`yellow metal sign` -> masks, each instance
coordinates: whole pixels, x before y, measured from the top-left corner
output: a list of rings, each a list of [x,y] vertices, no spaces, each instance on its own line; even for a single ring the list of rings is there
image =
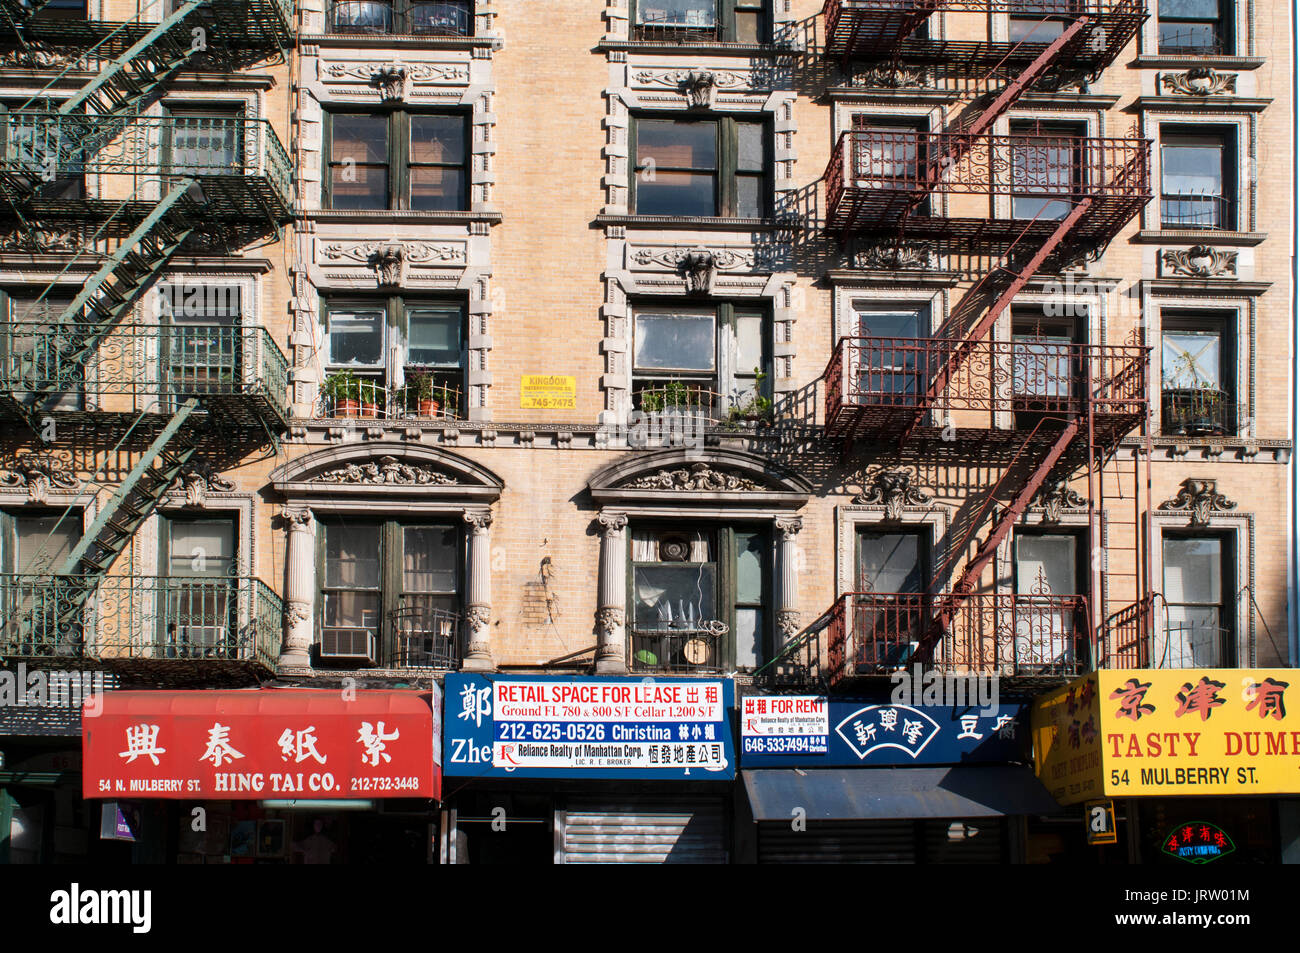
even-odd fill
[[[1089,845],[1112,845],[1117,843],[1117,832],[1115,820],[1114,801],[1107,799],[1085,803],[1085,823]]]
[[[1063,805],[1105,796],[1275,795],[1300,793],[1300,714],[1286,709],[1286,696],[1296,678],[1295,670],[1215,669],[1111,670],[1088,675],[1036,701],[1031,719],[1037,774]]]
[[[523,375],[521,379],[521,409],[576,409],[576,380],[575,376],[551,375]]]

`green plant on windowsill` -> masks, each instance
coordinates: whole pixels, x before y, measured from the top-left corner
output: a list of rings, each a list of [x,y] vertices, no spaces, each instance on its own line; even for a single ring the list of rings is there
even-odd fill
[[[700,388],[679,380],[672,380],[665,383],[662,387],[648,388],[640,392],[640,410],[648,412],[657,412],[677,408],[697,408],[705,405],[706,393]]]
[[[1165,429],[1182,434],[1205,434],[1222,433],[1228,424],[1225,418],[1227,394],[1198,368],[1195,356],[1184,351],[1175,358],[1171,373],[1162,374],[1162,390],[1165,395],[1164,414]]]
[[[773,401],[761,392],[768,375],[755,367],[755,379],[752,391],[737,391],[733,397],[727,420],[730,425],[745,422],[770,421],[773,414]]]
[[[361,381],[349,370],[328,373],[321,386],[321,394],[331,405],[335,416],[360,416]]]

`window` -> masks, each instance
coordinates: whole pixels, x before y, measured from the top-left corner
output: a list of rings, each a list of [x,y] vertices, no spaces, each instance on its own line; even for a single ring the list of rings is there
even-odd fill
[[[166,109],[168,121],[165,127],[167,164],[168,171],[175,176],[242,175],[244,156],[244,112],[242,107],[194,107],[169,105]]]
[[[1073,17],[1078,15],[1082,5],[1076,0],[1014,0],[1010,5],[1009,38],[1012,43],[1050,44],[1060,36]]]
[[[469,0],[443,0],[439,2],[421,2],[417,0],[336,0],[329,5],[329,32],[339,34],[406,34],[432,36],[471,36],[473,32],[473,3]]]
[[[1161,350],[1161,389],[1162,431],[1167,435],[1195,435],[1236,434],[1238,427],[1234,378],[1235,355],[1229,330],[1231,318],[1216,314],[1164,313],[1162,317]]]
[[[181,285],[163,285],[159,287],[160,331],[159,357],[164,392],[178,399],[194,394],[232,394],[242,380],[241,295],[238,285],[187,284]]]
[[[458,417],[463,409],[465,310],[461,303],[398,297],[374,298],[332,299],[323,303],[326,337],[327,376],[322,389],[326,416],[417,417]]]
[[[381,113],[330,113],[328,124],[329,173],[325,182],[324,207],[342,210],[396,209],[420,211],[455,211],[467,209],[468,128],[464,114],[413,113],[401,110]]]
[[[1234,201],[1233,152],[1229,133],[1207,134],[1186,134],[1161,127],[1161,162],[1162,176],[1161,221],[1163,228],[1193,229],[1233,229],[1237,227]]]
[[[852,122],[853,133],[862,133],[853,138],[855,150],[852,160],[854,177],[872,180],[871,187],[914,191],[921,180],[928,153],[927,144],[928,121],[923,118],[882,117],[856,113]],[[930,199],[928,195],[916,208],[916,215],[930,215]]]
[[[81,363],[66,362],[62,355],[65,337],[55,329],[75,299],[72,291],[17,287],[8,292],[0,291],[0,311],[8,320],[8,326],[0,340],[0,368],[10,389],[16,391],[53,391],[58,395],[50,410],[78,410],[82,407],[85,366]]]
[[[460,615],[461,537],[458,526],[444,523],[404,523],[328,518],[321,521],[320,548],[322,587],[320,597],[320,652],[323,659],[367,660],[380,665],[449,667],[460,656]]]
[[[1010,123],[1012,217],[1018,219],[1058,220],[1066,217],[1073,207],[1075,198],[1082,189],[1082,148],[1087,126],[1077,123],[1032,121]]]
[[[1231,9],[1230,0],[1158,0],[1158,49],[1160,54],[1187,55],[1225,54],[1231,52],[1231,33],[1230,18],[1226,15]]]
[[[768,41],[768,0],[629,0],[634,10],[633,38],[650,41],[714,40],[754,44]]]
[[[0,571],[21,575],[40,575],[58,571],[81,537],[82,517],[78,511],[66,513],[25,513],[14,515],[0,512]]]
[[[1158,668],[1231,667],[1236,665],[1235,640],[1230,598],[1235,590],[1230,540],[1225,536],[1166,534],[1163,540],[1163,594],[1167,608],[1167,622],[1163,632],[1157,632],[1151,665]]]
[[[767,372],[770,352],[768,325],[764,311],[731,304],[702,308],[646,304],[633,309],[633,392],[636,409],[644,411],[684,410],[713,420],[764,417],[772,404]]]
[[[79,20],[83,21],[87,19],[87,5],[86,0],[47,0],[38,8],[37,15],[52,19],[69,20]]]
[[[928,386],[933,355],[923,339],[930,337],[931,323],[929,304],[923,303],[879,304],[855,301],[856,334],[871,340],[849,353],[856,363],[851,370],[851,380],[855,381],[856,399],[874,406],[881,404],[913,406]]]
[[[160,521],[163,578],[158,583],[158,616],[160,646],[166,658],[239,658],[240,652],[237,618],[237,589],[233,580],[236,570],[235,550],[236,532],[234,518],[196,518],[164,516]]]
[[[856,592],[850,609],[854,662],[860,671],[898,668],[907,663],[917,646],[924,627],[930,620],[929,572],[930,561],[928,536],[916,531],[859,529],[856,536]]]
[[[54,116],[63,102],[46,98],[28,99],[0,99],[0,110],[9,112],[3,117],[5,133],[8,137],[7,150],[10,160],[23,159],[35,166],[45,167],[53,157],[47,153],[54,139],[75,137],[58,135],[60,130],[71,130],[74,120]],[[51,182],[40,182],[42,196],[49,199],[80,200],[86,198],[82,154],[69,151],[59,158],[55,171],[58,175]],[[59,142],[61,148],[70,149],[73,143]],[[83,6],[80,19],[85,19]]]
[[[764,664],[772,654],[769,610],[770,547],[766,530],[741,526],[702,528],[693,524],[634,526],[631,531],[631,657],[634,670],[685,672],[726,670],[731,667],[754,668]]]
[[[1014,540],[1015,631],[1010,660],[1017,672],[1034,671],[1074,672],[1077,662],[1076,637],[1086,633],[1076,631],[1078,608],[1074,600],[1063,601],[1063,597],[1079,596],[1088,590],[1082,573],[1085,563],[1078,559],[1081,539],[1073,534],[1042,534],[1018,532]]]
[[[61,654],[64,647],[75,650],[83,639],[78,620],[68,618],[46,576],[60,570],[82,536],[82,515],[80,511],[58,512],[24,509],[19,515],[0,511],[0,645],[16,655]]]
[[[1077,396],[1084,377],[1078,363],[1083,354],[1073,346],[1081,342],[1081,319],[1073,317],[1050,317],[1038,311],[1014,309],[1012,315],[1012,390],[1016,412],[1032,412],[1068,411],[1071,398]]]
[[[632,189],[636,214],[699,217],[722,217],[759,218],[770,213],[769,137],[765,122],[727,118],[711,120],[638,118],[634,121],[635,155]]]

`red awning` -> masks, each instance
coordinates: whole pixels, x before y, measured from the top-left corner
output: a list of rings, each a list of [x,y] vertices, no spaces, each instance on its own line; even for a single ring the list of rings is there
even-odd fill
[[[433,708],[440,693],[364,690],[265,689],[238,691],[114,691],[90,698],[83,712],[83,796],[87,798],[157,798],[229,800],[437,798],[441,795],[440,738],[435,737]]]

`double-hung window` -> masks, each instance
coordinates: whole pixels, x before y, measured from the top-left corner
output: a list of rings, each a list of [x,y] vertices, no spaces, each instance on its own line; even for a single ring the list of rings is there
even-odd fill
[[[661,306],[650,304],[637,306],[633,313],[633,394],[638,411],[678,411],[714,420],[764,417],[771,406],[768,372],[770,350],[768,326],[763,310],[725,303],[709,307],[680,306],[674,303]]]
[[[1203,55],[1226,54],[1232,51],[1232,35],[1230,15],[1232,7],[1231,0],[1158,0],[1158,52],[1165,55]]]
[[[327,130],[328,174],[325,179],[324,207],[339,210],[364,210],[461,211],[467,208],[469,137],[467,116],[459,113],[428,113],[399,110],[382,112],[329,112]]]
[[[83,515],[77,509],[66,513],[25,511],[18,513],[0,512],[0,648],[18,655],[46,654],[60,646],[76,646],[82,635],[76,622],[65,617],[58,591],[52,587],[49,576],[60,570],[81,537]]]
[[[1230,538],[1219,535],[1169,534],[1162,539],[1163,573],[1163,593],[1167,614],[1165,629],[1156,633],[1151,665],[1158,668],[1231,667],[1237,664],[1232,609],[1235,584],[1232,570]]]
[[[166,284],[159,288],[160,310],[159,358],[165,394],[178,399],[193,394],[229,394],[235,392],[243,379],[242,317],[241,296],[239,285],[186,284],[180,285]]]
[[[337,34],[369,34],[373,35],[404,34],[431,36],[471,36],[473,32],[473,0],[439,0],[435,2],[423,2],[419,0],[334,0],[329,5],[329,32]]]
[[[1234,189],[1232,135],[1227,132],[1205,132],[1203,126],[1194,132],[1177,127],[1161,127],[1161,225],[1168,229],[1196,229],[1231,230],[1237,228],[1235,204],[1232,200]]]
[[[698,525],[646,524],[631,527],[630,574],[631,663],[634,671],[701,672],[757,667],[771,657],[769,569],[771,563],[769,537],[761,527]]]
[[[166,109],[165,139],[164,150],[167,170],[173,178],[241,175],[244,161],[244,112],[242,106],[219,107],[168,105]]]
[[[1192,435],[1235,434],[1237,430],[1233,340],[1229,332],[1230,320],[1224,314],[1164,312],[1161,317],[1161,404],[1163,433],[1171,435]]]
[[[1075,601],[1062,598],[1077,596],[1085,590],[1079,557],[1080,537],[1067,533],[1045,534],[1021,532],[1014,538],[1015,631],[1009,657],[1004,653],[1002,661],[1013,665],[1016,672],[1038,672],[1073,673],[1078,663],[1079,646],[1075,643],[1083,633],[1075,630],[1078,621]]]
[[[685,119],[638,117],[634,120],[633,205],[636,214],[693,217],[720,217],[761,218],[771,213],[770,137],[766,122],[759,120],[722,117],[715,119]]]
[[[0,370],[6,387],[14,391],[41,392],[53,391],[58,395],[48,409],[67,410],[80,409],[83,401],[86,366],[81,363],[70,363],[64,354],[67,337],[60,327],[60,320],[79,321],[79,315],[66,316],[74,298],[72,291],[51,291],[28,286],[0,292],[0,316],[7,318],[0,341]]]
[[[464,348],[466,315],[464,305],[453,301],[395,296],[387,297],[327,299],[323,305],[326,336],[327,376],[322,388],[326,416],[435,417],[459,417],[464,409]]]
[[[898,668],[909,661],[923,633],[922,629],[930,617],[930,559],[928,535],[909,530],[862,528],[856,532],[856,573],[855,594],[846,610],[852,617],[846,622],[850,631],[854,665],[863,673]]]
[[[1011,217],[1018,219],[1058,220],[1067,216],[1080,196],[1083,185],[1083,152],[1086,127],[1076,123],[1034,122],[1011,122]]]
[[[320,654],[323,659],[363,661],[387,665],[447,667],[459,657],[459,621],[462,535],[457,525],[442,522],[384,521],[331,517],[321,520],[320,552],[322,588],[320,594]]]
[[[770,0],[628,0],[633,10],[632,36],[636,39],[651,41],[717,41],[755,44],[769,41]]]
[[[237,585],[234,580],[235,567],[236,521],[232,518],[198,518],[166,516],[160,520],[165,576],[157,582],[159,638],[164,658],[235,658],[241,655],[237,622]]]
[[[1009,39],[1012,43],[1050,44],[1061,35],[1073,16],[1078,16],[1083,6],[1081,0],[1015,0],[1010,4]]]

